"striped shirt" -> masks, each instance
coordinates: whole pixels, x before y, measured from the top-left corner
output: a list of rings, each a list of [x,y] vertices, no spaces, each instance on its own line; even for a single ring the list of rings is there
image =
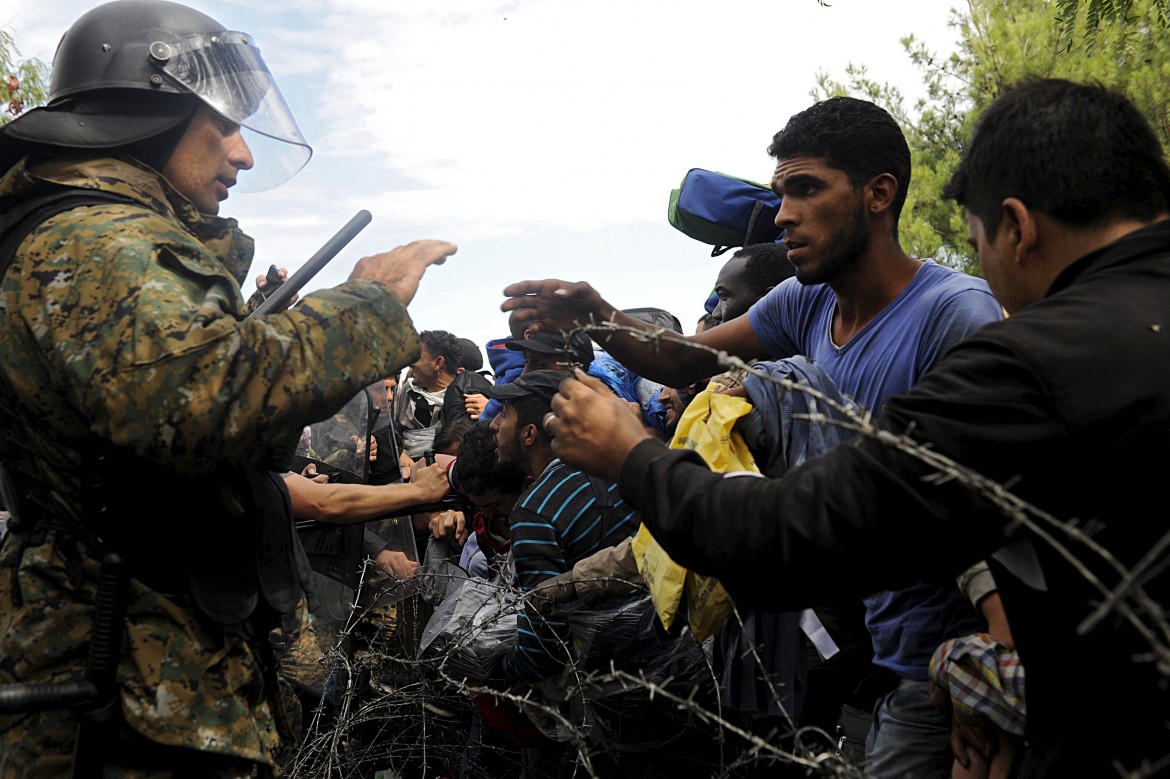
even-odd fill
[[[593,478],[555,459],[515,503],[510,519],[513,559],[519,588],[526,593],[542,582],[570,570],[575,563],[606,547],[616,545],[636,531],[641,521],[637,512],[623,500],[615,483]],[[518,614],[516,647],[503,659],[503,671],[508,678],[537,681],[559,673],[571,659],[567,649],[570,638],[569,625],[563,613],[542,617],[528,609]]]

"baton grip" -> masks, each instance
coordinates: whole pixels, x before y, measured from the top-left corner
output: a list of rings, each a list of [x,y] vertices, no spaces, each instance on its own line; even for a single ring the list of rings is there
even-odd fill
[[[368,210],[361,210],[311,257],[308,261],[264,300],[249,316],[263,315],[283,311],[294,296],[311,279],[373,219]]]

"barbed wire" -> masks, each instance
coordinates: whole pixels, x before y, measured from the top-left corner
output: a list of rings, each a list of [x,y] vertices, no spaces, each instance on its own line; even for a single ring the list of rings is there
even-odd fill
[[[366,561],[348,609],[322,647],[320,631],[296,667],[316,669],[317,686],[300,684],[300,701],[309,708],[303,739],[281,759],[287,776],[386,779],[445,776],[483,777],[532,775],[533,765],[524,766],[524,745],[560,751],[559,774],[586,777],[663,777],[680,773],[733,779],[766,775],[858,778],[862,771],[836,750],[837,735],[782,719],[780,729],[759,734],[728,710],[714,663],[711,639],[701,645],[685,627],[679,636],[661,638],[664,647],[689,649],[695,662],[656,669],[626,667],[619,651],[612,657],[593,657],[576,636],[561,648],[570,659],[561,675],[536,686],[467,673],[477,653],[502,651],[515,636],[515,619],[526,595],[504,579],[487,582],[457,573],[424,571],[405,581],[389,580]],[[913,429],[898,433],[879,429],[870,413],[850,402],[841,403],[808,385],[772,376],[731,354],[691,341],[675,340],[667,331],[592,321],[563,334],[626,335],[659,350],[664,339],[710,353],[720,369],[744,371],[794,392],[807,393],[826,409],[801,416],[812,424],[837,425],[914,457],[929,468],[933,483],[955,482],[982,495],[1004,513],[1013,529],[1024,527],[1058,551],[1102,596],[1078,628],[1084,633],[1112,614],[1122,617],[1150,647],[1136,662],[1151,662],[1170,683],[1170,628],[1161,605],[1145,593],[1144,584],[1164,572],[1170,531],[1129,571],[1094,538],[1091,523],[1061,520],[1016,497],[1008,488],[913,440]],[[422,596],[427,592],[480,592],[482,602],[419,653],[422,635],[437,609]],[[1133,770],[1125,779],[1142,779],[1170,766],[1170,753]],[[1102,561],[1119,579],[1113,586],[1102,581],[1080,555]],[[486,722],[481,709],[485,701],[507,715],[508,731]],[[764,674],[768,695],[781,711],[788,692]],[[760,645],[749,642],[747,651],[757,668],[766,668]],[[650,600],[641,583],[621,582],[642,594],[630,598]],[[741,613],[732,605],[730,619],[746,634]],[[666,724],[657,730],[649,726],[659,718]],[[596,579],[608,589],[613,577]]]
[[[840,416],[813,414],[800,417],[816,424],[837,424],[858,435],[870,438],[917,459],[932,469],[931,480],[937,484],[954,481],[986,498],[995,505],[1015,524],[1026,527],[1047,543],[1102,595],[1102,601],[1077,628],[1081,634],[1088,632],[1110,613],[1120,614],[1150,645],[1150,660],[1156,664],[1158,671],[1170,681],[1170,625],[1162,605],[1147,595],[1142,584],[1162,572],[1170,562],[1163,554],[1170,545],[1169,529],[1134,568],[1129,570],[1107,549],[1093,538],[1091,526],[1083,526],[1080,520],[1062,520],[1015,496],[1008,487],[986,477],[912,438],[913,429],[898,434],[878,428],[872,414],[851,402],[843,404],[805,384],[774,376],[729,353],[697,342],[675,338],[671,332],[661,328],[643,329],[622,325],[611,319],[578,326],[564,334],[622,333],[658,351],[664,339],[670,338],[672,345],[701,350],[711,354],[722,370],[740,370],[781,386],[786,390],[804,392],[829,407]],[[1120,580],[1113,588],[1105,584],[1058,535],[1081,546],[1118,574]]]

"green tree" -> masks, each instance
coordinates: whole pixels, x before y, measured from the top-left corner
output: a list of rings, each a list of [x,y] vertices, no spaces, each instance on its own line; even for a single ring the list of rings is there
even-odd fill
[[[916,256],[930,256],[970,272],[979,272],[973,251],[966,245],[967,226],[959,209],[940,195],[957,163],[978,113],[1009,86],[1027,77],[1054,77],[1097,81],[1126,93],[1149,118],[1165,147],[1170,136],[1170,36],[1161,31],[1166,0],[1133,0],[1128,4],[1127,23],[1119,26],[1097,17],[1097,44],[1092,47],[1066,47],[1067,24],[1055,19],[1063,0],[968,0],[965,10],[952,9],[950,26],[959,34],[955,53],[940,57],[911,35],[901,39],[904,49],[923,75],[925,96],[910,105],[898,87],[872,79],[865,66],[849,65],[843,82],[821,73],[812,94],[817,99],[836,94],[851,94],[871,99],[889,110],[905,129],[912,154],[913,180],[902,222],[903,245]],[[1089,23],[1090,6],[1086,3],[1072,22],[1079,28]]]
[[[43,104],[46,97],[49,78],[49,68],[38,59],[21,60],[19,52],[9,32],[0,28],[0,125],[5,124],[25,110]]]

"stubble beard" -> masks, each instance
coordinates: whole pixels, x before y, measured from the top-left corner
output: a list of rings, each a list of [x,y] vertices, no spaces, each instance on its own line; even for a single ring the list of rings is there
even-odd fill
[[[805,285],[831,283],[857,264],[868,247],[869,237],[863,204],[858,204],[851,220],[830,241],[825,247],[823,260],[813,267],[804,269],[796,268],[796,275],[799,282]]]

